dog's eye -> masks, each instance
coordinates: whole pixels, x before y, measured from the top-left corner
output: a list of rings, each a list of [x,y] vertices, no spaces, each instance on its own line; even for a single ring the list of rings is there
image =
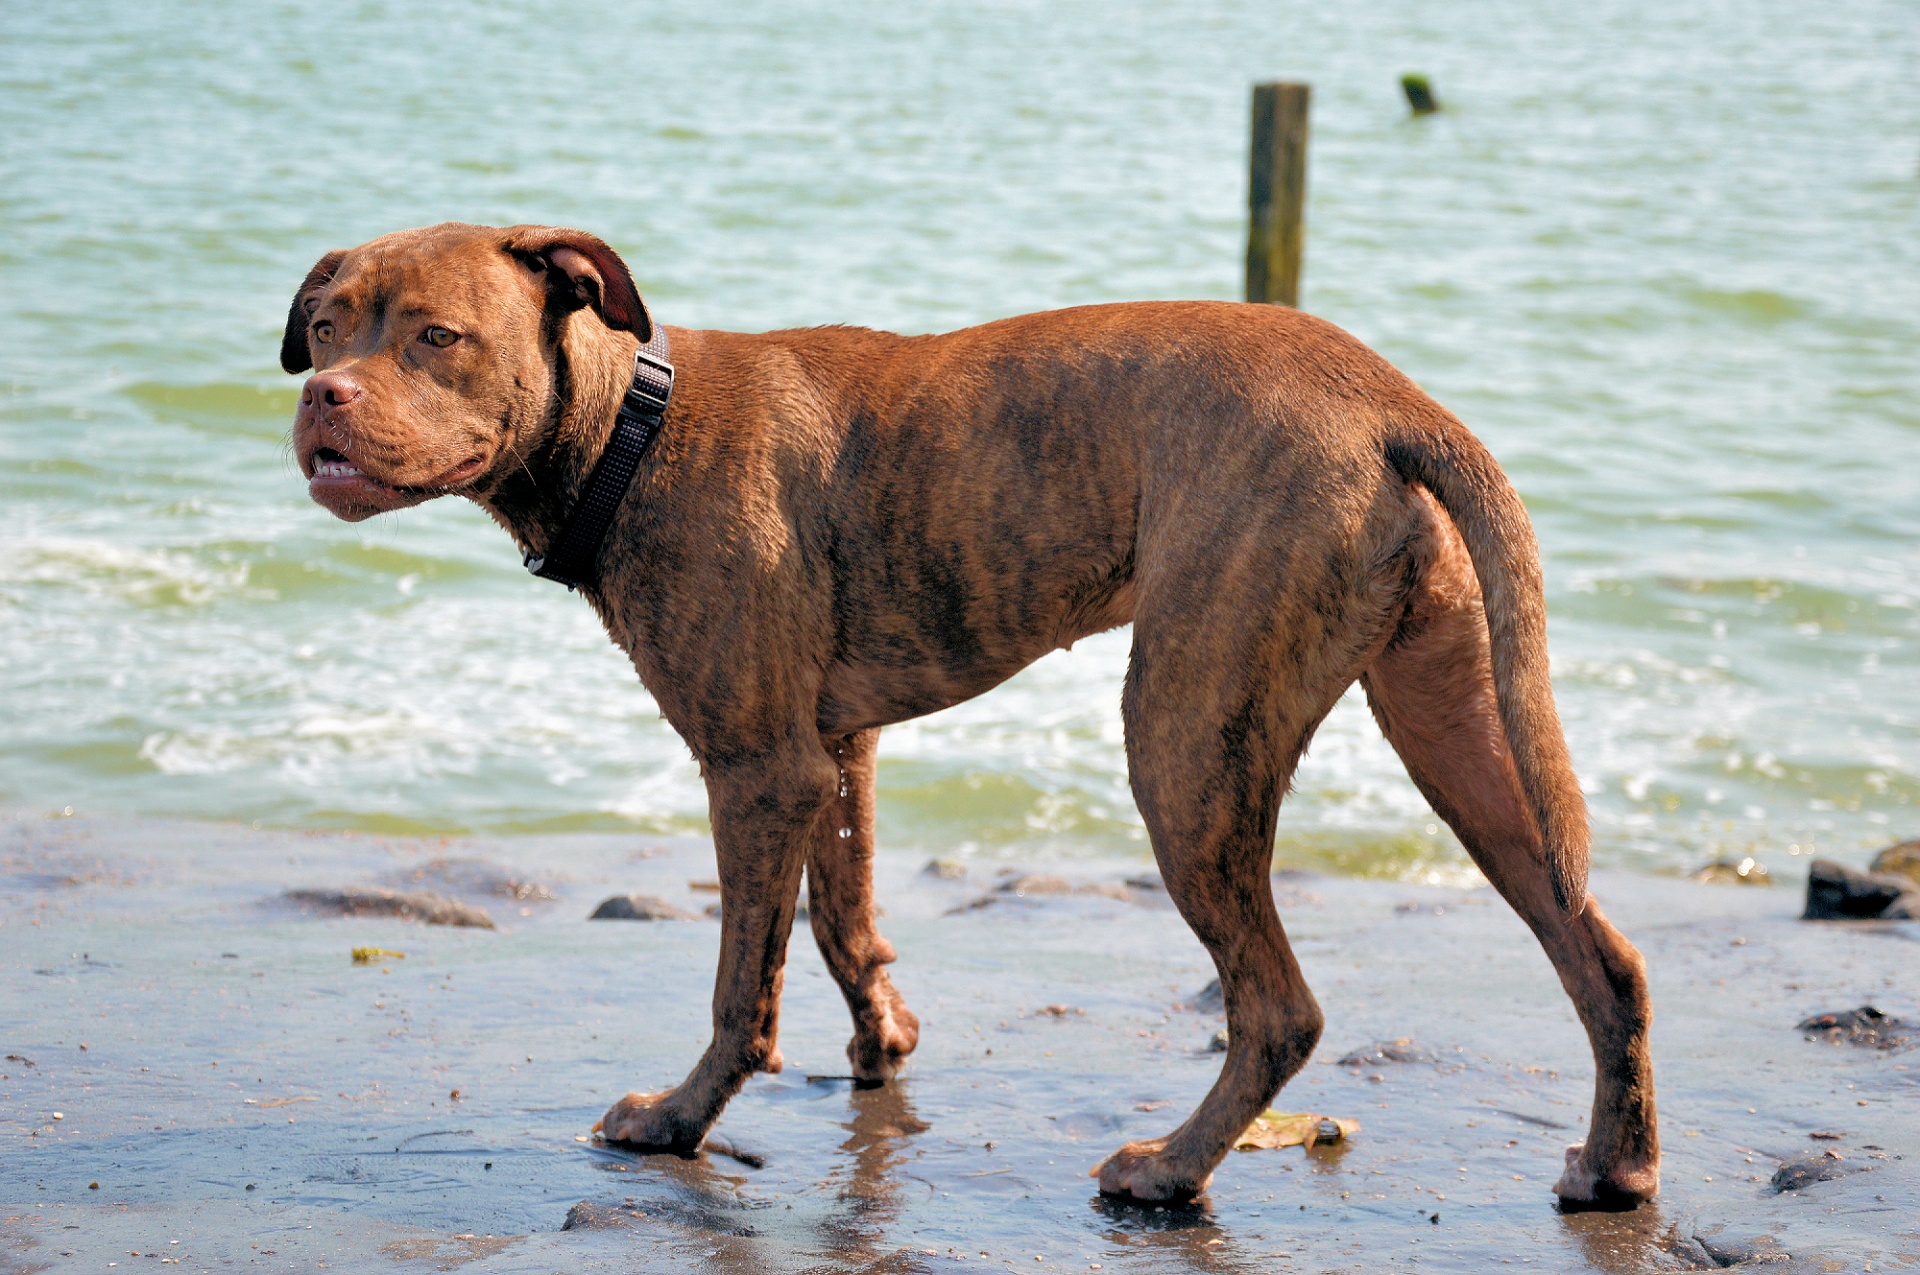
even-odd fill
[[[322,321],[313,325],[312,332],[313,338],[322,343],[330,342],[334,333],[334,325],[328,321]]]
[[[459,338],[457,334],[448,329],[438,326],[430,326],[422,333],[422,339],[438,348],[446,348],[455,343]]]

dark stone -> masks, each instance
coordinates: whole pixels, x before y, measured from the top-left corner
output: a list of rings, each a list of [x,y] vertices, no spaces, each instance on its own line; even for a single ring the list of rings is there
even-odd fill
[[[1789,1260],[1791,1256],[1780,1249],[1778,1243],[1772,1236],[1764,1235],[1748,1240],[1729,1239],[1718,1236],[1694,1235],[1693,1240],[1719,1268],[1735,1267],[1744,1263],[1771,1264]]]
[[[1815,860],[1810,869],[1804,919],[1819,920],[1848,919],[1920,919],[1920,890],[1907,878],[1899,875],[1862,873],[1830,860]]]
[[[1230,1037],[1228,1028],[1220,1028],[1211,1038],[1207,1048],[1209,1052],[1225,1052],[1229,1049]]]
[[[1337,1065],[1359,1068],[1386,1063],[1438,1063],[1438,1057],[1429,1051],[1418,1048],[1410,1038],[1399,1038],[1389,1041],[1380,1041],[1353,1051],[1337,1060]]]
[[[589,920],[613,919],[643,921],[684,920],[697,920],[696,915],[658,898],[636,894],[613,896],[602,902],[590,916]]]
[[[1863,1006],[1853,1010],[1823,1013],[1804,1020],[1796,1027],[1810,1039],[1822,1038],[1832,1043],[1849,1043],[1863,1047],[1882,1049],[1894,1049],[1908,1044],[1920,1028],[1888,1015],[1872,1006]]]
[[[1187,1008],[1195,1012],[1208,1013],[1219,1013],[1224,1011],[1224,998],[1220,982],[1217,977],[1187,1002]]]
[[[1697,1239],[1689,1237],[1685,1239],[1676,1238],[1668,1247],[1668,1251],[1675,1260],[1678,1269],[1692,1271],[1721,1269],[1722,1264],[1715,1260]]]
[[[285,897],[302,908],[349,916],[384,916],[417,921],[429,924],[492,929],[496,926],[486,910],[431,892],[404,892],[377,887],[335,890],[288,890]]]
[[[1803,1154],[1781,1164],[1771,1180],[1771,1185],[1776,1192],[1798,1191],[1820,1182],[1828,1181],[1868,1170],[1869,1166],[1848,1162],[1837,1152],[1829,1152]]]
[[[929,860],[921,871],[921,875],[941,880],[954,881],[965,880],[967,873],[965,865],[957,861],[935,858]]]
[[[637,1210],[629,1207],[613,1206],[584,1201],[571,1206],[560,1229],[564,1231],[581,1230],[608,1230],[629,1228],[640,1215]]]

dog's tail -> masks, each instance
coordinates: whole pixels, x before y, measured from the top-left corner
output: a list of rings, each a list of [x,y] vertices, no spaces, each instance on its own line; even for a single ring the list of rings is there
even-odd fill
[[[1520,498],[1485,447],[1450,414],[1441,409],[1425,419],[1388,427],[1386,460],[1404,479],[1421,483],[1432,492],[1462,534],[1481,589],[1490,638],[1492,671],[1500,716],[1522,789],[1542,838],[1547,866],[1557,903],[1571,917],[1584,909],[1589,861],[1589,834],[1586,806],[1569,757],[1549,681],[1544,601],[1536,544],[1530,520]]]

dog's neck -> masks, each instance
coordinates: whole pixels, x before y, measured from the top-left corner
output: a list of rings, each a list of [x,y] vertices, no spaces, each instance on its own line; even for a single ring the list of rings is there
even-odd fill
[[[633,377],[634,353],[639,343],[629,333],[613,331],[598,323],[590,310],[567,319],[556,352],[551,390],[539,434],[490,490],[476,494],[477,501],[511,534],[524,553],[547,554],[613,432],[616,413]]]

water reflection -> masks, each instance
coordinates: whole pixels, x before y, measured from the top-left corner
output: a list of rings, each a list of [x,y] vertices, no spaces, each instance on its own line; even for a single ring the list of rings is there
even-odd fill
[[[913,1157],[909,1152],[912,1139],[931,1127],[917,1116],[903,1084],[891,1084],[876,1088],[850,1088],[848,1098],[851,1118],[841,1124],[849,1135],[839,1146],[844,1159],[829,1176],[837,1205],[815,1228],[827,1250],[853,1260],[873,1262],[888,1248],[886,1229],[900,1217],[906,1185],[917,1182],[902,1170]]]
[[[1611,1275],[1635,1275],[1680,1258],[1695,1256],[1673,1226],[1663,1216],[1656,1200],[1629,1212],[1588,1211],[1564,1214],[1564,1228],[1577,1244],[1587,1263],[1595,1270]],[[1702,1249],[1697,1256],[1709,1261]]]
[[[1258,1271],[1268,1268],[1259,1258],[1241,1252],[1229,1232],[1214,1221],[1212,1203],[1206,1198],[1178,1206],[1151,1206],[1118,1201],[1104,1196],[1093,1196],[1089,1208],[1107,1224],[1100,1233],[1116,1256],[1147,1269],[1219,1272]]]
[[[924,1180],[907,1171],[914,1139],[930,1127],[917,1114],[902,1084],[870,1089],[847,1087],[839,1126],[845,1133],[825,1179],[811,1184],[781,1175],[789,1160],[766,1177],[753,1170],[766,1162],[757,1147],[736,1146],[727,1136],[712,1136],[698,1156],[640,1155],[597,1145],[588,1150],[606,1171],[640,1174],[646,1191],[619,1204],[582,1202],[569,1217],[570,1229],[629,1230],[697,1252],[703,1268],[734,1275],[755,1275],[800,1265],[812,1270],[825,1258],[833,1269],[885,1272],[914,1256],[889,1237],[907,1218],[909,1192],[928,1190]],[[817,1079],[804,1086],[768,1086],[763,1095],[780,1102],[827,1106],[837,1101]],[[771,1128],[762,1135],[779,1140]]]

